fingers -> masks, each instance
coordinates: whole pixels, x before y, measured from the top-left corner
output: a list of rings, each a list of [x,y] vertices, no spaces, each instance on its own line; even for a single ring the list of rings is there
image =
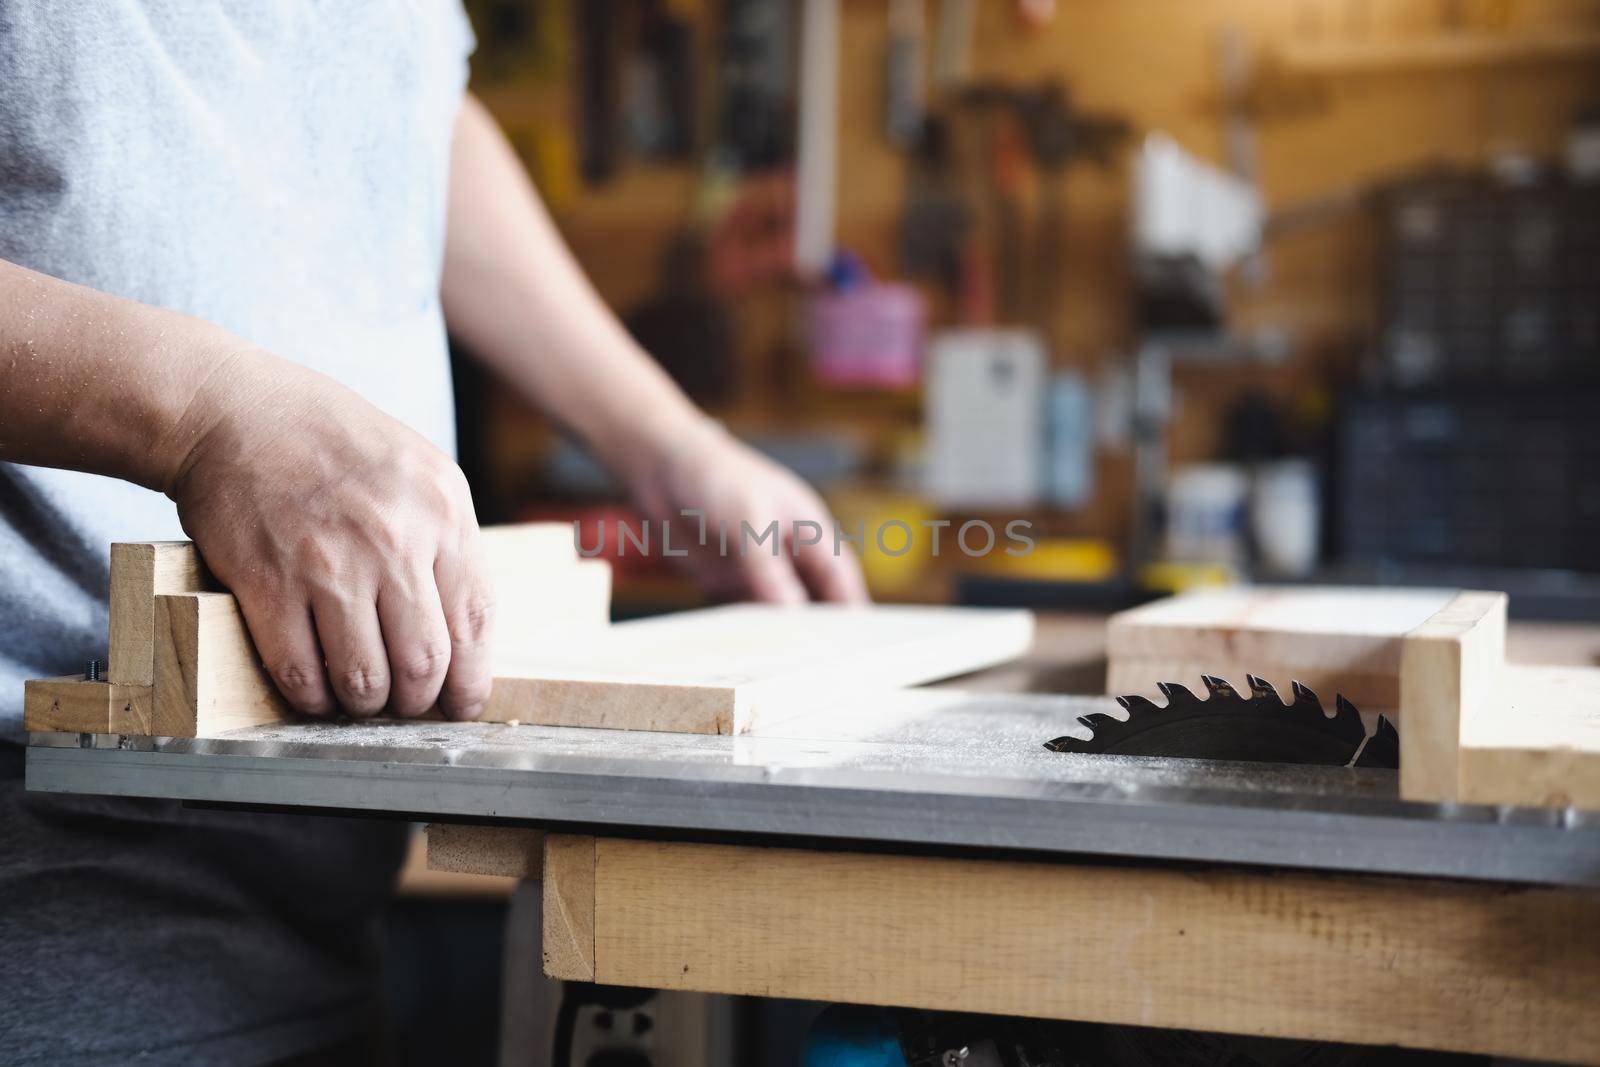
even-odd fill
[[[842,549],[837,552],[821,543],[800,546],[795,557],[795,567],[814,599],[822,601],[860,605],[869,603],[870,599],[859,561],[853,553]]]
[[[452,645],[432,570],[417,569],[380,590],[377,601],[377,614],[389,668],[388,710],[402,717],[417,716],[433,707],[438,699],[452,659]]]
[[[740,567],[748,594],[753,600],[787,606],[804,604],[809,598],[788,557],[758,553],[742,557]]]
[[[314,592],[312,600],[312,610],[326,662],[328,681],[339,704],[349,715],[363,717],[377,714],[388,702],[391,686],[390,664],[383,640],[376,600],[372,594],[346,593],[340,592]]]
[[[486,564],[475,527],[458,553],[442,553],[434,568],[450,650],[449,663],[438,698],[439,706],[448,719],[473,719],[479,716],[490,697],[492,685],[492,655],[493,597]]]
[[[418,716],[438,704],[449,718],[475,718],[488,698],[490,685],[489,612],[481,564],[469,567],[455,565],[391,576],[375,597],[330,590],[312,594],[312,604],[241,600],[254,641],[276,686],[295,710],[318,716],[338,709],[363,718],[387,710],[404,717]]]
[[[239,601],[253,641],[274,684],[288,703],[299,712],[312,715],[326,715],[335,709],[335,702],[325,674],[322,650],[318,642],[309,605],[299,598],[276,602],[258,597],[240,596]]]

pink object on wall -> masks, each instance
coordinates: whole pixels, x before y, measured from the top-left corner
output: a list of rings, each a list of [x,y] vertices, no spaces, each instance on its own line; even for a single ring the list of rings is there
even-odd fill
[[[820,290],[812,295],[807,310],[810,363],[821,383],[832,386],[913,387],[920,379],[925,315],[924,300],[916,288],[908,284],[867,282],[842,289]]]

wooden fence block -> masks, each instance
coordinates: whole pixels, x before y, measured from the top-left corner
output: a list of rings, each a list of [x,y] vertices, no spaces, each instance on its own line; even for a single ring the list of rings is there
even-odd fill
[[[155,700],[150,733],[159,736],[184,737],[210,736],[231,729],[285,720],[294,714],[277,692],[256,654],[237,603],[229,593],[200,593],[156,596],[155,619],[156,627]]]
[[[1470,591],[1461,593],[1404,637],[1401,666],[1402,713],[1400,775],[1402,796],[1413,800],[1450,801],[1458,799],[1460,727],[1465,704],[1494,699],[1504,661],[1507,597],[1504,593]]]
[[[205,568],[193,543],[185,541],[112,544],[110,557],[109,648],[106,677],[115,684],[151,686],[154,681],[155,596],[219,589]]]
[[[102,681],[90,681],[74,676],[31,680],[25,683],[24,722],[26,730],[45,732],[58,731],[110,734],[149,735],[153,706],[153,691],[151,686],[123,685]]]

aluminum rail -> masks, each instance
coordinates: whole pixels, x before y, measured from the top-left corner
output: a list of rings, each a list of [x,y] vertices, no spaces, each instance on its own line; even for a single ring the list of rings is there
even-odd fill
[[[302,723],[253,728],[203,740],[35,733],[27,755],[27,788],[203,802],[586,826],[601,829],[834,840],[875,845],[1234,864],[1600,888],[1600,814],[1567,811],[1401,802],[1394,771],[1057,754],[1041,748],[1068,714],[1105,707],[1097,698],[1000,698],[975,695],[968,702],[853,738],[731,737],[439,722]]]

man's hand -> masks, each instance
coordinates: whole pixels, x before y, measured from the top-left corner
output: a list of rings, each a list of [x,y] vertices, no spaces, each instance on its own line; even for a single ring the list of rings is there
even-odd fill
[[[473,718],[490,695],[490,592],[468,489],[458,468],[432,444],[327,377],[260,351],[211,323],[83,288],[0,260],[0,459],[120,477],[170,496],[213,573],[236,594],[258,648],[284,696],[301,711],[418,714],[437,702],[453,718]]]
[[[708,548],[692,548],[689,562],[715,595],[795,602],[806,594],[837,601],[865,600],[864,584],[854,556],[833,554],[833,524],[821,500],[792,475],[721,433],[692,404],[628,334],[588,282],[540,201],[516,156],[483,106],[469,96],[458,118],[454,138],[442,296],[452,333],[529,403],[551,415],[628,485],[650,519],[684,524],[683,508],[703,512],[709,534],[724,520],[736,539],[743,519],[760,532],[775,520],[787,539],[795,521],[820,523],[823,543],[798,546],[786,539],[776,559],[767,548],[721,556],[713,533]],[[772,202],[781,205],[782,188],[774,188]]]
[[[645,473],[634,480],[633,493],[649,517],[674,524],[673,545],[688,548],[687,562],[707,592],[717,597],[794,604],[810,599],[863,604],[868,598],[859,563],[847,548],[834,552],[834,520],[818,495],[790,472],[731,437],[707,420],[702,420],[642,468]],[[758,536],[775,521],[780,537],[774,553],[771,539],[759,546],[741,537],[741,522],[748,523]],[[797,522],[816,524],[821,540],[794,537]],[[699,520],[682,515],[684,509],[702,514],[707,544],[698,544]],[[727,524],[727,553],[720,551],[720,524]]]
[[[190,444],[166,488],[211,571],[237,597],[264,663],[283,696],[301,712],[419,715],[437,703],[450,718],[476,718],[489,696],[492,598],[468,486],[458,466],[428,441],[329,378],[271,357],[248,352],[221,363],[201,387],[179,436]]]

